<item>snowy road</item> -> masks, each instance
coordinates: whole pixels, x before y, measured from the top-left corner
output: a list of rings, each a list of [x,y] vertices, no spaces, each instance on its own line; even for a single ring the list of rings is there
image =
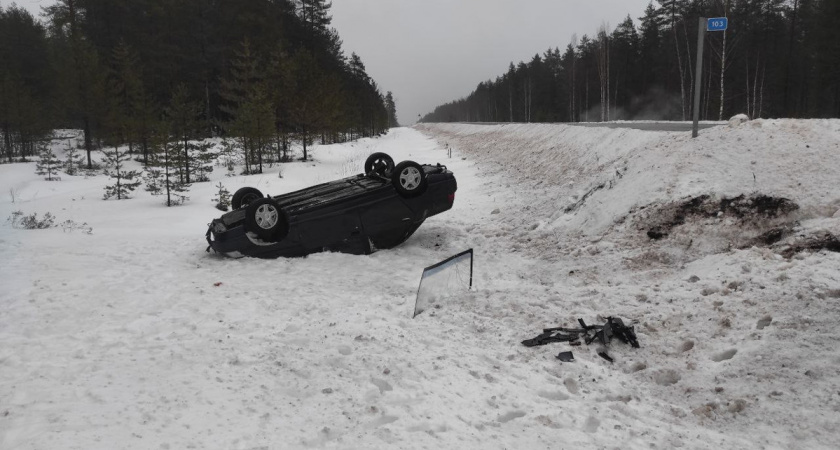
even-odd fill
[[[647,131],[672,132],[691,132],[693,126],[692,122],[664,121],[618,121],[616,122],[582,122],[555,124],[553,125],[586,127],[593,128],[628,129]],[[698,124],[698,128],[702,130],[724,125],[727,122],[711,122],[705,121]],[[483,125],[487,126],[510,125],[517,125],[512,123],[482,122],[468,123],[468,125]]]
[[[638,122],[608,122],[604,123],[592,122],[573,123],[568,125],[599,128],[598,127],[617,129],[631,129],[647,131],[676,132],[688,132],[692,131],[693,124],[690,122],[668,122],[662,121],[650,122],[640,121]],[[715,127],[725,125],[725,122],[705,122],[698,124],[698,129],[706,129]]]
[[[840,253],[804,253],[788,260],[766,248],[719,251],[721,236],[702,232],[704,224],[686,223],[655,244],[637,231],[638,207],[706,192],[729,194],[757,191],[789,196],[801,204],[803,230],[838,230],[840,193],[830,180],[836,177],[840,121],[765,122],[762,129],[713,129],[693,141],[681,134],[531,125],[488,127],[457,125],[394,129],[383,138],[314,149],[315,162],[287,164],[256,176],[227,178],[216,172],[212,183],[194,184],[187,205],[169,209],[143,192],[126,202],[101,201],[105,177],[68,177],[52,184],[34,176],[34,164],[0,165],[0,192],[15,192],[0,201],[0,217],[19,210],[89,223],[94,232],[0,228],[0,274],[0,449],[519,448],[830,448],[840,435],[833,422],[840,407],[840,336],[835,325],[840,294]],[[209,201],[219,180],[231,191],[247,184],[276,194],[359,172],[365,156],[380,150],[396,159],[445,164],[457,175],[459,188],[453,210],[428,220],[409,241],[396,249],[362,257],[328,253],[295,259],[226,259],[205,253],[205,224],[218,214]],[[564,343],[528,349],[519,343],[549,326],[574,326],[578,317],[594,323],[609,314],[635,322],[641,349],[614,342],[612,364],[597,356],[597,346],[571,348]],[[476,250],[475,289],[411,320],[421,269],[468,247]],[[576,362],[560,363],[553,355],[572,348]],[[715,153],[721,142],[729,143],[730,153]]]

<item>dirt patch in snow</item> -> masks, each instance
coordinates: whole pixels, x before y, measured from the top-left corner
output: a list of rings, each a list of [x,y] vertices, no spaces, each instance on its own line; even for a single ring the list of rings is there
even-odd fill
[[[814,235],[806,236],[796,239],[792,242],[784,245],[780,252],[785,258],[790,258],[798,253],[805,252],[817,252],[822,250],[826,250],[834,252],[840,252],[840,239],[835,235],[829,232],[825,232]]]
[[[650,238],[656,240],[667,237],[675,227],[681,226],[694,219],[718,219],[733,218],[742,224],[748,224],[761,228],[765,228],[768,220],[785,217],[790,213],[799,209],[797,204],[788,199],[755,194],[750,196],[741,195],[736,197],[717,199],[708,195],[703,195],[679,202],[667,204],[654,210],[654,220],[642,223],[649,226],[646,234]],[[784,235],[785,227],[772,227],[761,234],[771,244],[780,240]]]
[[[634,213],[637,229],[652,240],[671,244],[684,249],[685,253],[708,254],[737,248],[768,247],[788,259],[799,253],[825,251],[840,252],[840,239],[836,233],[823,229],[804,231],[799,225],[802,214],[795,214],[800,208],[796,203],[786,198],[755,194],[749,196],[741,195],[730,198],[720,198],[704,195],[660,206],[648,206]],[[674,255],[664,253],[667,257],[673,259]],[[659,261],[665,265],[674,261]]]
[[[692,254],[696,256],[721,252],[736,248],[748,248],[753,246],[768,247],[778,243],[792,234],[797,223],[799,206],[789,199],[758,194],[721,197],[703,195],[665,204],[648,206],[637,211],[631,212],[637,230],[647,238],[680,249],[681,254]]]

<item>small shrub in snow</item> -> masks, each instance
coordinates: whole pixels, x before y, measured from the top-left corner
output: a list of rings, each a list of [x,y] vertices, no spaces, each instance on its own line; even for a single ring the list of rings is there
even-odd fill
[[[35,229],[45,229],[55,227],[55,216],[48,212],[44,214],[43,218],[38,218],[37,213],[27,215],[20,211],[14,211],[7,220],[14,228],[34,230]],[[72,220],[66,220],[58,225],[66,232],[71,232],[75,230],[79,230],[87,234],[92,234],[92,228],[86,223],[78,223]]]
[[[60,180],[60,177],[57,176],[60,165],[60,162],[50,147],[44,144],[39,153],[40,160],[36,164],[36,172],[38,175],[45,176],[48,181]]]
[[[62,228],[64,232],[71,232],[75,230],[78,230],[86,234],[92,235],[92,228],[86,223],[82,223],[80,224],[72,220],[66,220],[58,225]]]
[[[225,188],[220,181],[217,186],[218,190],[216,196],[211,200],[216,203],[215,207],[221,211],[228,211],[231,204],[231,196],[229,191]]]
[[[38,218],[36,212],[30,215],[26,215],[21,211],[14,211],[10,217],[6,220],[15,228],[26,229],[45,229],[54,226],[55,218],[52,214],[48,212],[44,214],[43,218]]]

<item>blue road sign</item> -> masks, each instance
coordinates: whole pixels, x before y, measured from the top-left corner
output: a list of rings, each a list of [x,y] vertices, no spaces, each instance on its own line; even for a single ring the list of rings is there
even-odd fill
[[[707,31],[723,31],[727,29],[728,23],[728,18],[724,17],[718,18],[707,18]]]

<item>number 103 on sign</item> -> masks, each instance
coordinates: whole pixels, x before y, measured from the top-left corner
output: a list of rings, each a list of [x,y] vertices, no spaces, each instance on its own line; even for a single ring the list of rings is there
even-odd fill
[[[720,18],[711,18],[707,19],[707,31],[723,31],[727,29],[728,24],[728,20],[725,16]]]

